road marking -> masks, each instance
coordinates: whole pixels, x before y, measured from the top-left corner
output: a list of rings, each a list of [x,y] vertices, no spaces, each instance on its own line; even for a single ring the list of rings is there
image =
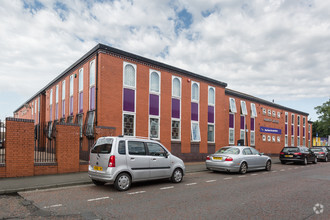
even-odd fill
[[[43,207],[44,209],[56,207],[60,207],[63,205],[61,204],[55,204],[57,205],[45,206]]]
[[[188,184],[184,184],[187,186],[196,185],[198,183],[190,183]]]
[[[136,192],[129,193],[127,194],[132,195],[144,193],[147,191],[138,191]]]
[[[229,180],[233,178],[231,177],[227,177],[229,178],[224,178],[224,180]]]
[[[205,181],[208,183],[215,182],[217,180],[207,180],[209,181]]]
[[[240,178],[247,177],[245,176],[237,176]]]
[[[251,176],[257,176],[259,174],[251,174]]]
[[[162,190],[171,189],[175,187],[173,186],[169,186],[171,187],[165,187],[159,189]]]
[[[272,171],[274,173],[278,171]]]
[[[290,168],[287,170],[292,170],[294,168]]]
[[[99,197],[101,198],[89,199],[87,200],[88,202],[100,200],[109,199],[109,197]]]
[[[285,169],[281,169],[280,171],[285,171]]]

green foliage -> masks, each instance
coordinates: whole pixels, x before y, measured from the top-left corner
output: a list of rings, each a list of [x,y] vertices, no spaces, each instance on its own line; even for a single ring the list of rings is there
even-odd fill
[[[315,137],[317,132],[319,137],[328,137],[326,136],[330,135],[330,98],[328,101],[324,103],[320,106],[315,107],[316,112],[318,116],[318,120],[313,123],[313,137]]]

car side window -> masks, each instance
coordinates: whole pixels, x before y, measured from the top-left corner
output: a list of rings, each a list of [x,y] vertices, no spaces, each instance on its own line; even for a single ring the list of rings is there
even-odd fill
[[[253,148],[250,148],[250,149],[254,155],[259,155],[259,151]]]
[[[156,156],[164,156],[162,157],[166,156],[167,153],[162,146],[156,143],[147,143],[148,151],[149,151],[149,155]]]
[[[125,141],[120,141],[118,145],[118,153],[122,155],[126,155]]]
[[[130,155],[146,155],[146,150],[143,142],[135,141],[128,141],[128,150]]]
[[[252,153],[250,149],[247,148],[243,150],[243,155],[252,155]]]

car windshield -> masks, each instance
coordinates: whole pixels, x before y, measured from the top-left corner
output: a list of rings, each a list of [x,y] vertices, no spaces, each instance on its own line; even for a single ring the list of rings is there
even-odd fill
[[[229,147],[224,147],[220,149],[215,153],[226,154],[239,154],[240,152],[241,151],[237,148]]]
[[[111,151],[112,147],[113,139],[99,139],[94,147],[92,148],[91,153],[104,154],[109,154]]]
[[[285,148],[281,151],[285,153],[294,152],[299,152],[299,148],[295,147],[297,148],[291,147],[293,148]]]
[[[321,152],[324,151],[320,148],[311,148],[311,151],[316,152]]]

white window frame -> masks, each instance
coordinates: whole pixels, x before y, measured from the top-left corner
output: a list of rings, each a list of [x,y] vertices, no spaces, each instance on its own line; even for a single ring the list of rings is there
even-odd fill
[[[32,102],[31,105],[31,119],[33,119],[34,109],[33,105],[34,107],[34,102]]]
[[[151,129],[150,123],[151,119],[157,119],[158,121],[158,132],[157,136],[159,137],[156,138],[152,137],[153,140],[160,140],[160,117],[154,116],[149,116],[148,129],[149,127],[148,132],[148,137],[151,138],[151,133],[150,135]]]
[[[297,115],[297,128],[299,132],[298,131],[299,135],[297,133],[297,146],[301,146],[301,144],[300,139],[301,141],[300,137],[300,133],[301,131],[300,128],[300,123],[301,125],[300,121],[301,119],[300,115]]]
[[[180,114],[179,119],[175,118],[171,118],[171,135],[171,141],[181,141],[181,121],[182,107],[182,103],[181,99],[182,95],[182,78],[177,76],[172,75],[172,81],[171,85],[172,89],[172,98],[177,99],[180,101]],[[172,121],[178,121],[180,126],[179,129],[179,139],[172,139],[172,129],[173,129],[172,125]],[[180,90],[180,96],[174,95],[174,83],[173,83],[175,79],[177,79],[179,80]]]
[[[215,143],[215,124],[213,123],[208,123],[207,130],[208,128],[209,130],[209,126],[213,126],[213,141],[209,141],[209,140],[206,142],[211,143]],[[208,138],[208,130],[207,131],[207,140]]]
[[[79,74],[78,78],[79,76],[78,87],[78,91],[79,93],[83,91],[84,83],[83,84],[84,80],[84,77],[83,79],[84,73],[83,68],[79,69]]]
[[[271,142],[271,136],[269,134],[267,137],[267,141],[270,142]]]
[[[296,145],[294,143],[295,134],[294,136],[295,132],[295,114],[291,114],[291,127],[292,127],[294,128],[290,130],[294,133],[291,134],[291,146],[292,146]]]
[[[136,90],[137,78],[137,68],[136,64],[131,63],[127,62],[124,61],[123,64],[123,87],[126,88],[132,89]],[[128,65],[132,65],[134,68],[134,75],[135,79],[134,82],[134,86],[126,85],[125,82],[125,67]]]
[[[65,80],[63,81],[62,82],[62,101],[65,100],[65,88],[66,90],[65,86],[66,82],[65,84]]]
[[[56,85],[56,91],[55,100],[55,104],[58,104],[59,98],[59,85]]]
[[[94,86],[95,86],[96,82],[96,67],[95,60],[94,58],[91,62],[90,60],[89,67],[89,86],[90,88]],[[80,74],[80,71],[82,69],[83,69],[82,67],[79,71]],[[94,68],[92,68],[93,66],[94,64]],[[94,80],[91,80],[92,79]]]
[[[248,114],[247,111],[247,109],[246,102],[242,100],[240,101],[241,107],[241,114],[245,116]]]
[[[277,136],[277,142],[280,142],[280,138],[281,140],[280,136]]]
[[[215,91],[215,87],[209,86],[208,87],[208,105],[211,106],[215,106],[216,95]],[[210,102],[210,94],[210,90],[213,90],[214,94],[213,100],[211,100],[212,101],[214,101],[212,102],[214,103]]]
[[[36,112],[34,112],[36,115],[37,111],[37,98],[35,101],[35,106],[34,111]]]
[[[263,108],[263,115],[267,115],[267,109],[265,108]]]
[[[73,73],[70,77],[70,83],[69,88],[70,86],[69,91],[69,97],[72,97],[74,92],[74,75]]]
[[[200,142],[201,140],[200,126],[198,121],[191,121],[191,142]],[[198,128],[199,139],[195,139],[194,141],[193,136],[193,134],[192,136],[193,132],[193,125],[196,124],[197,124]]]
[[[160,95],[161,89],[161,73],[160,71],[156,71],[157,70],[150,69],[149,72],[149,93],[152,94]],[[159,87],[158,90],[160,91],[153,91],[152,88],[151,81],[152,83],[151,78],[153,72],[154,74],[154,72],[159,75],[157,76],[159,77],[158,80]]]
[[[272,142],[276,142],[276,137],[274,136],[272,136]]]
[[[253,132],[251,128],[250,129],[250,144],[251,146],[255,146],[255,117],[254,119],[253,123],[254,121],[254,127],[253,125],[254,129]],[[253,144],[252,142],[252,133],[254,136]]]
[[[251,104],[251,117],[255,117],[253,118],[257,117],[257,112],[255,103],[251,103],[250,106]]]
[[[229,98],[229,109],[231,113],[237,113],[236,102],[234,98]]]
[[[51,106],[53,103],[53,89],[50,89],[50,96],[49,94],[50,98],[49,105]]]
[[[281,112],[277,112],[277,118],[281,118]]]
[[[198,82],[192,81],[191,86],[191,102],[199,103],[200,97],[200,84]],[[193,87],[196,83],[198,89],[197,93],[198,92],[197,96],[198,95],[197,99],[194,99],[192,95],[193,93]]]
[[[267,139],[265,134],[262,135],[262,140],[265,142]]]
[[[268,109],[268,116],[271,117],[272,115],[272,110],[270,109]]]
[[[200,98],[200,84],[198,82],[192,81],[191,86],[191,102],[199,104],[198,105],[198,119],[197,121],[193,120],[191,120],[191,142],[199,142],[201,141],[200,124],[199,122],[200,118],[200,106],[199,102]],[[198,130],[199,134],[199,140],[197,139],[193,140],[193,124],[197,124],[198,126],[199,132]],[[192,93],[193,91],[193,87],[196,83],[198,89],[197,93],[198,92],[197,96],[198,94],[198,99],[193,99]]]
[[[127,112],[123,112],[122,123],[122,134],[124,134],[124,115],[133,115],[134,117],[134,127],[133,136],[136,136],[136,115],[135,113]]]
[[[276,111],[274,109],[272,112],[272,117],[276,117]]]
[[[181,78],[176,76],[172,76],[172,98],[176,98],[181,100],[182,92],[182,80]],[[180,87],[180,95],[178,96],[174,95],[174,89],[173,85],[174,79],[178,79],[180,84],[179,83]]]
[[[234,127],[233,128],[229,128],[229,143],[230,145],[234,145],[235,143],[235,114],[233,113],[228,113],[233,115],[233,125]],[[232,131],[233,136],[233,140],[231,142],[230,135]]]

